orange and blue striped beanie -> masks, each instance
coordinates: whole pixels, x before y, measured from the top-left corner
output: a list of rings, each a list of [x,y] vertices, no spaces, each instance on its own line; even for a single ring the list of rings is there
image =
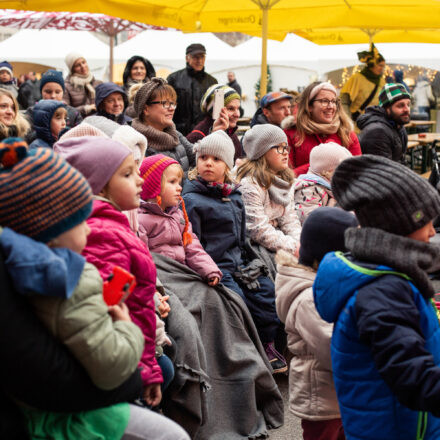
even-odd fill
[[[71,166],[61,157],[48,148],[37,148],[29,150],[26,142],[18,138],[9,138],[0,143],[0,225],[10,228],[17,232],[42,242],[46,243],[81,223],[90,215],[92,207],[92,193],[88,183],[81,173]]]

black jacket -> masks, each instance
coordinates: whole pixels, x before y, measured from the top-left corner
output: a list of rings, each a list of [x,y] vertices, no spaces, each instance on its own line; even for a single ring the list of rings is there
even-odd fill
[[[237,92],[240,96],[242,95],[242,91],[241,87],[236,80],[233,81],[228,83],[227,85],[237,91]]]
[[[217,80],[203,70],[198,72],[194,71],[188,64],[187,67],[169,75],[167,79],[168,83],[174,88],[177,94],[177,106],[173,119],[176,125],[176,129],[186,136],[192,130],[195,125],[203,119],[205,115],[201,112],[200,105],[201,99],[208,88],[213,85],[217,84]]]
[[[363,154],[372,154],[386,157],[397,162],[404,162],[408,139],[406,131],[404,127],[398,127],[396,123],[388,118],[384,108],[377,106],[372,106],[367,108],[365,113],[358,118],[357,123],[358,127],[362,130],[359,136],[361,148]]]
[[[30,80],[27,80],[19,87],[17,99],[21,109],[25,110],[33,105],[41,99],[40,84],[39,80],[34,81]]]
[[[142,391],[142,382],[138,370],[122,386],[110,391],[103,391],[94,386],[83,368],[63,345],[55,339],[37,318],[26,299],[14,292],[3,262],[3,255],[0,254],[0,283],[1,287],[0,304],[0,350],[2,354],[2,361],[0,365],[0,409],[4,408],[8,411],[0,411],[0,438],[16,439],[20,424],[20,414],[9,399],[9,395],[26,404],[46,411],[67,412],[85,411],[136,399]]]

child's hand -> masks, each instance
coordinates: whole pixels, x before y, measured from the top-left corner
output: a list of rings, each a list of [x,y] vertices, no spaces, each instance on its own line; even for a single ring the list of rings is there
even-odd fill
[[[158,405],[160,403],[162,396],[160,385],[161,384],[150,384],[152,385],[147,385],[145,389],[144,390],[143,397],[146,403],[151,406],[154,407]]]
[[[171,309],[170,310],[170,306],[167,302],[168,298],[169,300],[169,295],[165,295],[167,296],[160,296],[160,305],[158,306],[158,310],[161,317],[162,318],[166,318],[168,315]]]
[[[216,286],[219,282],[219,278],[217,277],[213,277],[208,280],[208,285],[212,286]]]
[[[225,107],[223,107],[220,112],[219,118],[215,120],[213,126],[212,130],[213,132],[219,130],[227,130],[229,127],[229,117],[227,111]]]
[[[108,306],[108,312],[111,316],[113,321],[126,321],[130,322],[132,321],[129,313],[128,307],[124,304],[126,303],[122,303],[119,305]]]

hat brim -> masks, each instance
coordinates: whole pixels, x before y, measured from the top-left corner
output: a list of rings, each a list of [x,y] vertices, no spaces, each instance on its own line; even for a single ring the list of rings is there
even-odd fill
[[[204,51],[200,49],[192,51],[187,53],[187,55],[193,55],[202,54],[206,55],[206,51]]]

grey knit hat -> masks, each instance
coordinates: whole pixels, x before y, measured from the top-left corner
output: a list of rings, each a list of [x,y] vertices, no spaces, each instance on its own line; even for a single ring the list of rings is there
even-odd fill
[[[354,210],[361,226],[377,228],[398,235],[406,236],[421,228],[440,214],[440,197],[436,190],[425,180],[406,167],[381,156],[365,155],[346,159],[337,167],[331,182],[333,194],[342,208],[348,211]]]
[[[246,132],[243,141],[243,147],[248,159],[253,160],[257,160],[273,147],[281,143],[288,143],[287,136],[281,128],[272,124],[259,124],[261,125],[256,125]]]
[[[155,89],[157,89],[159,86],[167,84],[167,81],[161,78],[155,77],[152,78],[143,85],[136,94],[133,105],[136,115],[139,119],[143,111],[147,102],[149,101]]]
[[[196,161],[202,155],[212,155],[224,161],[230,170],[234,167],[234,158],[235,150],[233,142],[227,133],[221,130],[218,130],[203,138],[195,144],[193,150],[196,154]]]

